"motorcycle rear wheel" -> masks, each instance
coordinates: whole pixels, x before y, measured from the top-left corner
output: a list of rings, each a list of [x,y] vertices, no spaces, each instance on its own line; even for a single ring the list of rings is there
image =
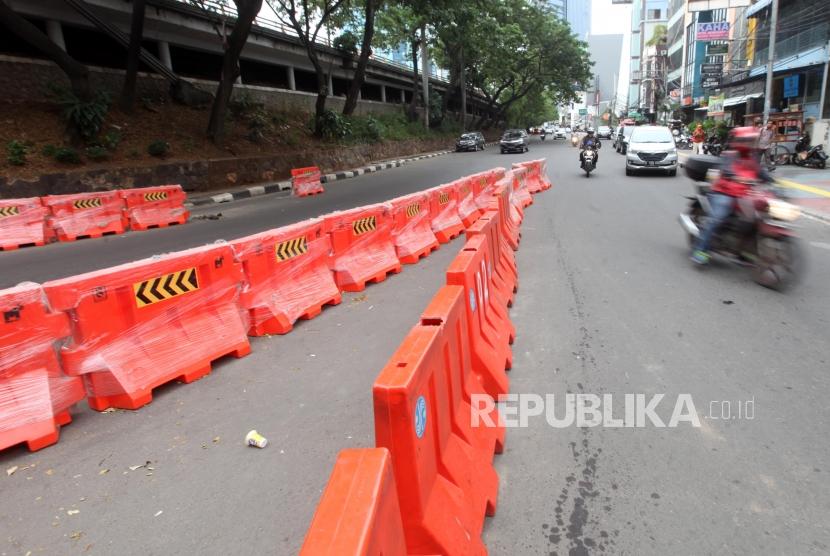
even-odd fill
[[[796,284],[803,274],[805,264],[804,251],[799,241],[792,237],[784,238],[762,237],[758,241],[758,255],[760,260],[754,271],[754,281],[763,286],[778,291],[783,291]]]

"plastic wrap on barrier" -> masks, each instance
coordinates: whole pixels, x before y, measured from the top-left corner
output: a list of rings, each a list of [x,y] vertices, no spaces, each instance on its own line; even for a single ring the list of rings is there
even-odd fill
[[[455,413],[457,418],[454,424],[456,432],[468,443],[481,452],[482,460],[479,465],[489,465],[494,453],[502,453],[504,444],[505,428],[501,415],[494,404],[488,411],[478,403],[475,409],[481,419],[474,425],[472,421],[473,411],[472,396],[487,394],[473,368],[472,345],[469,340],[470,334],[465,305],[467,299],[465,289],[460,286],[443,286],[431,301],[421,316],[421,324],[425,326],[442,326],[442,340],[447,344],[451,357],[446,357],[446,364],[450,366],[450,394],[455,405],[458,409]]]
[[[424,193],[417,193],[400,197],[390,201],[394,223],[392,234],[397,256],[401,263],[410,264],[416,264],[420,258],[425,257],[438,248],[439,244],[432,230],[430,218],[430,207],[429,196]]]
[[[377,204],[345,211],[332,213],[324,217],[324,227],[331,237],[332,248],[331,267],[335,275],[335,282],[342,291],[363,291],[367,282],[379,282],[384,280],[389,272],[396,273],[401,272],[401,264],[397,257],[392,237],[393,222],[390,204]]]
[[[488,210],[498,208],[504,234],[509,244],[513,250],[518,250],[519,244],[521,237],[520,227],[521,217],[511,200],[512,186],[512,180],[508,178],[499,181],[490,189],[490,197],[488,200]]]
[[[46,283],[43,287],[53,308],[71,313],[72,339],[60,352],[64,373],[84,378],[90,407],[99,411],[112,407],[136,409],[151,402],[153,388],[176,379],[190,383],[210,372],[212,361],[229,354],[241,357],[250,352],[245,314],[237,304],[243,276],[241,265],[235,262],[232,249],[226,243],[178,252]]]
[[[487,393],[494,397],[509,392],[509,380],[505,371],[512,367],[512,352],[509,345],[510,332],[512,325],[502,312],[493,309],[494,300],[490,292],[490,280],[492,264],[488,257],[484,236],[473,236],[467,240],[465,246],[452,262],[447,271],[447,284],[462,286],[467,294],[466,306],[474,368],[479,376]]]
[[[362,449],[345,449],[340,452],[300,551],[300,556],[403,556],[407,554],[399,504],[389,451],[383,448],[366,448]]]
[[[476,202],[476,195],[473,187],[471,178],[467,177],[455,181],[451,184],[456,188],[458,214],[462,222],[466,228],[476,221],[481,212]]]
[[[94,238],[109,234],[119,234],[124,232],[125,226],[123,210],[124,202],[117,191],[47,196],[42,198],[43,204],[49,208],[51,216],[47,220],[49,228],[55,233],[59,241],[73,241],[77,239],[87,237]]]
[[[43,245],[51,239],[45,222],[49,212],[47,208],[43,206],[39,198],[26,198],[22,199],[0,200],[0,250],[11,250],[28,245]]]
[[[493,287],[507,306],[511,306],[515,293],[518,289],[518,279],[514,253],[501,236],[498,212],[494,210],[484,213],[477,222],[467,229],[466,238],[470,238],[477,235],[483,235],[487,237],[487,247],[494,267],[492,273]],[[515,336],[515,330],[510,339]]]
[[[72,421],[68,408],[85,397],[81,379],[62,375],[56,354],[56,344],[69,335],[69,321],[65,314],[51,312],[46,304],[42,289],[38,284],[26,283],[0,292],[0,450],[26,441],[29,450],[37,450],[57,442],[59,437],[59,427]]]
[[[324,305],[335,305],[341,303],[341,294],[329,266],[331,243],[329,235],[325,232],[323,219],[314,219],[239,239],[230,243],[237,259],[242,264],[245,274],[245,282],[240,299],[241,306],[248,311],[250,319],[249,334],[254,336],[288,333],[299,318],[309,319],[320,314]]]
[[[527,177],[528,171],[527,167],[515,167],[515,164],[513,170],[511,171],[513,178],[513,195],[514,203],[518,203],[519,208],[523,210],[525,208],[533,204],[533,199],[528,189],[527,182]]]
[[[522,167],[527,168],[527,182],[528,190],[532,195],[551,188],[551,184],[547,177],[546,163],[546,159],[540,159],[538,160],[521,162],[513,164],[513,168]]]
[[[143,230],[187,223],[190,213],[184,206],[186,195],[180,185],[165,185],[161,186],[123,190],[119,193],[125,204],[125,212],[129,227],[133,230]]]
[[[486,554],[486,549],[480,537],[488,501],[495,502],[491,483],[476,484],[475,479],[483,475],[477,467],[476,451],[453,432],[453,420],[468,416],[456,416],[448,391],[448,379],[440,337],[441,327],[416,325],[409,333],[377,378],[373,387],[376,446],[387,448],[391,453],[406,539],[408,552],[416,554]]]
[[[295,196],[301,197],[323,193],[325,191],[321,182],[321,170],[317,167],[305,167],[291,170],[292,182],[292,191]]]
[[[464,230],[465,226],[459,215],[458,188],[452,184],[440,186],[427,191],[430,203],[431,223],[432,230],[437,240],[441,243],[447,243],[454,238],[459,236]]]

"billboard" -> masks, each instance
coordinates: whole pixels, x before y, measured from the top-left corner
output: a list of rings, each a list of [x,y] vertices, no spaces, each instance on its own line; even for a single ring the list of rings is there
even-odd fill
[[[798,92],[799,86],[799,75],[795,74],[784,78],[783,81],[783,96],[788,98],[797,97],[799,96]]]
[[[730,23],[722,20],[721,22],[711,22],[697,23],[696,32],[696,40],[699,41],[722,40],[729,40]]]
[[[724,55],[728,55],[728,44],[706,44],[706,56]]]
[[[717,96],[710,96],[708,104],[708,114],[710,115],[724,113],[724,106],[725,96],[726,95],[722,94]]]

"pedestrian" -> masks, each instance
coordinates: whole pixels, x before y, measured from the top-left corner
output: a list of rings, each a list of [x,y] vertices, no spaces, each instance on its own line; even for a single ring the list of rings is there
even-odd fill
[[[774,162],[771,158],[771,154],[770,150],[774,139],[775,131],[774,121],[768,120],[766,126],[759,132],[759,150],[760,162],[764,163],[769,168],[774,167]]]
[[[703,154],[703,145],[706,138],[706,134],[703,128],[702,124],[698,123],[694,131],[692,136],[694,152],[696,154]]]

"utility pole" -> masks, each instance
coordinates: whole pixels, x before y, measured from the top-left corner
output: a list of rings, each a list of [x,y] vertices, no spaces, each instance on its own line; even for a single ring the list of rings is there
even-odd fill
[[[424,103],[424,125],[427,130],[429,129],[429,81],[430,77],[429,72],[429,65],[428,52],[426,40],[426,25],[422,25],[421,30],[420,51],[422,67],[422,95]]]
[[[828,74],[828,68],[830,65],[830,42],[829,40],[825,48],[825,60],[821,92],[820,96],[819,113],[819,119],[823,119],[824,115],[824,106],[826,98],[826,94]]]
[[[768,55],[766,82],[763,119],[765,123],[768,121],[772,103],[772,92],[775,49],[778,14],[779,0],[772,0],[771,15],[770,37]]]

